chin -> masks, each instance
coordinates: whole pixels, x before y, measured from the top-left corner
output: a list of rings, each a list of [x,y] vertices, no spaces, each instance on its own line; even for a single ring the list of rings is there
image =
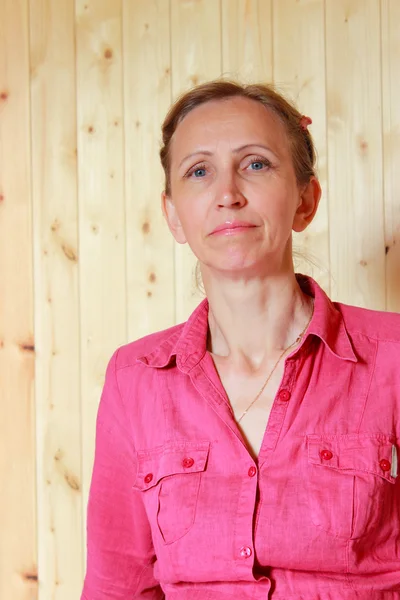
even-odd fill
[[[265,264],[259,261],[228,258],[224,258],[217,261],[208,261],[202,264],[210,271],[219,272],[229,276],[244,276],[248,277],[249,275],[256,276],[265,270]]]

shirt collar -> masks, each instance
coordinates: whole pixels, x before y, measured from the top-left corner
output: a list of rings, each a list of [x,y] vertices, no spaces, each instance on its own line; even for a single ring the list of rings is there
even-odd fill
[[[295,274],[298,282],[303,291],[314,298],[314,311],[313,316],[307,331],[307,336],[312,335],[318,336],[334,355],[341,359],[354,362],[358,362],[341,313],[338,304],[331,301],[323,290],[311,277],[299,274]]]
[[[195,310],[184,324],[148,354],[137,359],[145,365],[157,368],[162,368],[168,366],[174,358],[178,367],[182,372],[189,372],[205,355],[207,346],[208,324],[208,313],[209,307],[208,300],[204,299]],[[331,301],[322,289],[311,277],[299,274],[295,275],[303,291],[314,298],[314,311],[312,319],[308,328],[306,337],[313,335],[319,337],[331,352],[340,359],[357,362],[355,354],[340,311],[337,305]]]

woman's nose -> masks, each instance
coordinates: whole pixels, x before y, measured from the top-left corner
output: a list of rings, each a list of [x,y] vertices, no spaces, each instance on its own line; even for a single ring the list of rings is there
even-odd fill
[[[246,199],[242,192],[234,175],[225,175],[221,180],[218,192],[218,206],[222,208],[223,207],[240,208],[246,203]]]

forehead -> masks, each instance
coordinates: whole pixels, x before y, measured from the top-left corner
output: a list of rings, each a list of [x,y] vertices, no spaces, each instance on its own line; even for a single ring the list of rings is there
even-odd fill
[[[280,152],[288,150],[287,136],[285,129],[278,116],[259,102],[248,98],[235,97],[222,100],[213,100],[201,105],[190,111],[178,125],[172,139],[172,160],[183,154],[201,149],[210,149],[218,143],[224,142],[229,145],[236,146],[259,143],[268,145],[271,149],[280,148]]]

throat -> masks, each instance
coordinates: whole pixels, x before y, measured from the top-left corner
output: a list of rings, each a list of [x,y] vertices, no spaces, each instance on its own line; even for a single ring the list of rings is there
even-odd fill
[[[265,372],[258,371],[257,375],[235,369],[220,357],[212,356],[213,362],[220,381],[231,407],[233,416],[251,455],[256,458],[259,453],[275,398],[284,374],[284,362],[278,364],[265,386]]]

